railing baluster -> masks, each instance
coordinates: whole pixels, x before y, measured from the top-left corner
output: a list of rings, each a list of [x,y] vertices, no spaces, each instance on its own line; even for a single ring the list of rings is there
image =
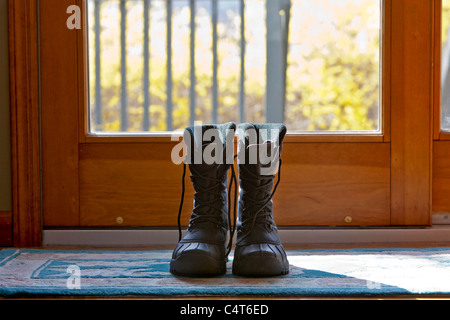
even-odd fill
[[[195,113],[195,88],[196,84],[195,71],[195,0],[190,0],[190,125],[194,125],[195,119],[196,118]]]
[[[143,82],[144,100],[143,106],[144,110],[143,117],[143,131],[149,131],[150,127],[149,107],[150,103],[150,96],[149,89],[150,91],[149,68],[149,20],[150,0],[144,0],[143,7],[144,13],[144,28],[143,32],[144,34],[143,38],[144,44],[143,48],[144,68]]]
[[[120,24],[120,29],[121,57],[121,64],[120,68],[121,76],[121,131],[127,131],[127,79],[126,72],[127,74],[126,65],[126,16],[127,12],[126,9],[126,0],[120,0],[120,15],[121,19]]]
[[[173,131],[173,118],[172,111],[173,113],[172,90],[172,0],[166,0],[166,34],[167,40],[166,38],[167,44],[167,64],[166,89],[167,95],[166,106],[167,114],[166,121],[167,131]]]
[[[101,80],[101,58],[100,35],[101,31],[100,12],[101,0],[96,0],[94,3],[94,15],[95,51],[95,120],[96,126],[95,130],[100,132],[100,126],[102,123],[102,103],[101,99],[102,95]]]
[[[246,49],[245,26],[245,5],[244,0],[240,0],[240,14],[241,18],[240,33],[240,79],[239,102],[239,121],[244,124],[245,121],[245,53]]]
[[[218,37],[217,33],[218,13],[218,0],[212,0],[212,44],[213,62],[212,97],[212,119],[213,123],[218,123],[218,58],[217,47]]]
[[[267,54],[266,61],[266,122],[284,122],[286,70],[287,64],[286,58],[287,54],[288,28],[290,4],[290,0],[267,0],[266,5],[266,26],[267,30],[266,41],[266,50]]]

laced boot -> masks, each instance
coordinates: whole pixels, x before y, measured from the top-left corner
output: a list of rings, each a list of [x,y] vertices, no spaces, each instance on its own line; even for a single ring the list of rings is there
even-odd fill
[[[174,250],[170,264],[170,272],[176,275],[187,276],[213,276],[222,274],[226,272],[227,255],[231,246],[231,239],[227,250],[226,246],[228,230],[231,230],[230,223],[230,212],[227,202],[227,195],[228,173],[233,161],[233,141],[236,125],[232,123],[221,125],[207,125],[190,127],[185,130],[184,137],[187,147],[187,155],[183,167],[183,189],[178,218],[179,242]],[[191,180],[195,191],[193,208],[186,234],[182,237],[180,218],[184,195],[184,178],[186,171],[186,162],[189,167]],[[203,138],[205,133],[210,129],[215,130],[215,138],[210,142],[205,142]],[[231,151],[227,151],[227,133],[229,138]],[[236,180],[233,169],[230,190],[233,180],[236,186]],[[213,161],[207,159],[208,154],[214,156]],[[237,196],[235,186],[235,197]],[[197,158],[201,154],[201,159]]]
[[[286,127],[281,124],[255,124],[247,123],[238,125],[239,142],[238,159],[240,189],[237,228],[237,239],[233,262],[233,274],[243,276],[258,277],[284,275],[289,273],[289,264],[286,254],[279,237],[276,225],[273,219],[272,198],[280,180],[281,159],[280,154],[282,147],[282,141],[286,133]],[[278,170],[278,179],[274,189],[274,178]]]

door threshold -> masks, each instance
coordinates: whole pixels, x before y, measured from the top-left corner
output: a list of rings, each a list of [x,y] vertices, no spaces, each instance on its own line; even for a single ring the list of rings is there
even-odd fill
[[[450,243],[450,225],[437,225],[432,227],[422,228],[279,228],[279,235],[283,244],[340,244],[413,243]],[[78,229],[44,229],[43,234],[43,246],[60,246],[109,246],[176,245],[178,241],[178,229],[161,229],[157,228],[147,229]]]

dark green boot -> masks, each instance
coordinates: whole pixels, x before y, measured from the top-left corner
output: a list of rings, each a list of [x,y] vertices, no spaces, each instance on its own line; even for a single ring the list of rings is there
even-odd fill
[[[237,241],[235,250],[232,270],[234,275],[258,277],[284,275],[289,273],[289,263],[284,249],[278,235],[277,228],[273,219],[272,198],[279,183],[280,175],[278,171],[278,181],[273,189],[273,183],[276,172],[281,168],[281,160],[280,155],[282,147],[282,142],[286,133],[286,127],[281,124],[255,124],[247,123],[238,125],[239,143],[238,159],[239,169],[239,183],[240,189],[237,228]]]
[[[226,264],[229,251],[226,247],[227,241],[227,233],[230,228],[230,224],[227,194],[228,172],[233,162],[233,141],[230,141],[227,153],[227,135],[232,140],[234,136],[236,125],[232,123],[222,125],[207,125],[190,127],[185,130],[184,137],[187,147],[187,156],[185,161],[188,165],[191,173],[190,177],[195,191],[194,200],[194,205],[187,230],[183,238],[181,237],[180,218],[182,204],[181,202],[178,220],[180,236],[179,242],[174,250],[170,264],[170,272],[176,275],[189,276],[214,276],[226,273]],[[186,166],[184,164],[183,183],[183,198],[184,194],[184,178]],[[209,132],[216,138],[211,139],[211,135],[205,139]]]

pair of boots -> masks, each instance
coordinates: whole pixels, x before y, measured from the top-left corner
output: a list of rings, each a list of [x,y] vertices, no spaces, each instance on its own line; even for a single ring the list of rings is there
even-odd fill
[[[231,249],[234,232],[237,228],[237,239],[232,268],[233,275],[243,276],[275,276],[289,274],[289,264],[272,215],[272,198],[280,180],[281,153],[282,143],[287,128],[282,124],[241,124],[237,127],[239,137],[238,154],[234,157],[234,135],[236,124],[229,123],[221,125],[208,125],[188,127],[183,135],[187,146],[187,151],[183,174],[183,192],[178,219],[179,233],[179,242],[174,250],[170,264],[170,272],[176,275],[187,276],[212,276],[224,274],[226,270],[226,263]],[[186,233],[182,238],[180,218],[184,194],[184,179],[186,171],[186,161],[191,173],[190,177],[194,187],[194,206]],[[239,203],[237,225],[231,226],[231,186],[235,182],[235,193],[234,210],[236,209],[236,177],[233,167],[233,161],[238,157],[239,179]],[[231,167],[231,179],[228,191],[228,173]],[[278,170],[278,180],[274,188],[274,177]],[[236,221],[236,212],[234,212],[234,221]],[[230,233],[227,246],[227,234]]]

